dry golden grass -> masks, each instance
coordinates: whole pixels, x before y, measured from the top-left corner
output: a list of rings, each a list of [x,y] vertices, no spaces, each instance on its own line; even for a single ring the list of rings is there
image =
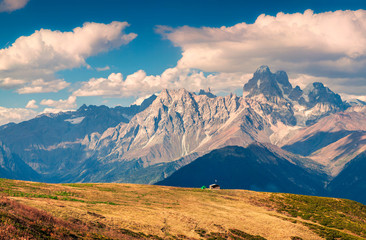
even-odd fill
[[[264,193],[241,190],[207,190],[131,184],[47,184],[0,179],[0,190],[4,194],[17,201],[29,206],[44,210],[52,215],[69,221],[75,219],[90,223],[98,222],[115,229],[128,229],[132,231],[155,235],[168,239],[174,236],[184,235],[189,238],[200,239],[197,229],[203,229],[209,232],[224,232],[230,229],[237,229],[253,235],[259,235],[267,239],[290,239],[295,236],[304,239],[322,239],[299,220],[277,212],[271,209],[265,203],[271,197],[271,193]]]

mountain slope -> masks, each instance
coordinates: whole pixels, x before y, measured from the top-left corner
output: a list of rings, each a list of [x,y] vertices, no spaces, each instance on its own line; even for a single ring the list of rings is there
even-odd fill
[[[109,128],[113,127],[122,122],[128,122],[134,115],[148,107],[157,96],[154,95],[147,99],[139,106],[133,105],[129,107],[121,107],[109,108],[105,106],[82,106],[77,111],[63,112],[56,114],[44,114],[28,121],[22,122],[18,124],[10,124],[3,126],[0,130],[0,140],[6,145],[10,152],[16,155],[23,162],[39,174],[42,178],[37,179],[52,182],[57,181],[60,175],[62,176],[74,168],[77,168],[83,161],[87,157],[85,149],[85,141],[89,145],[102,133]],[[27,175],[25,172],[21,179],[27,179]],[[34,180],[30,175],[28,179]]]
[[[9,178],[23,180],[40,180],[41,178],[37,172],[36,172],[20,159],[17,155],[12,153],[9,148],[4,145],[4,144],[0,142],[0,176],[4,178]]]
[[[324,134],[319,130],[314,130],[314,135],[308,137],[305,130],[315,126],[319,127],[321,121],[349,107],[339,96],[321,83],[314,83],[303,89],[297,86],[293,88],[285,71],[271,72],[267,66],[262,66],[254,73],[252,78],[244,86],[244,98],[231,94],[225,97],[213,95],[210,91],[201,91],[197,94],[189,92],[184,89],[174,90],[163,90],[158,96],[154,95],[147,99],[139,106],[109,108],[104,106],[82,106],[78,111],[55,114],[42,115],[32,120],[17,124],[9,124],[0,127],[0,139],[12,153],[39,175],[39,180],[50,182],[125,182],[154,183],[165,178],[181,167],[214,150],[229,146],[246,147],[254,142],[278,144],[293,152],[312,158],[325,166],[329,174],[335,176],[348,161],[364,150],[363,146],[364,133],[357,130],[342,129]],[[351,120],[345,124],[350,126],[363,117],[358,118],[352,115]],[[276,177],[283,178],[284,173],[280,176],[272,176],[272,182]],[[318,165],[319,170],[324,166]]]
[[[307,126],[315,123],[324,116],[347,109],[350,105],[342,100],[340,96],[332,91],[321,83],[317,82],[310,84],[303,90],[297,86],[294,89],[289,81],[287,73],[283,71],[271,72],[268,66],[261,66],[253,75],[253,77],[243,86],[243,96],[250,99],[254,100],[259,103],[259,107],[255,108],[258,111],[262,111],[264,115],[268,116],[273,125],[280,122],[290,126]]]
[[[91,239],[93,233],[98,233],[93,237],[99,239],[104,236],[110,239],[128,239],[128,237],[140,239],[262,239],[274,240],[283,239],[364,239],[366,235],[366,206],[349,200],[276,193],[255,192],[242,190],[225,190],[213,191],[207,190],[131,184],[47,184],[0,179],[0,190],[1,194],[13,200],[0,199],[0,220],[6,220],[0,226],[0,239],[2,229],[14,230],[13,225],[19,230],[21,226],[13,224],[15,219],[26,220],[23,226],[31,226],[23,232],[32,230],[45,236],[51,231],[58,233],[63,232],[63,226],[81,238],[87,236]]]
[[[215,150],[197,159],[193,162],[183,167],[169,177],[156,184],[161,185],[188,187],[199,187],[203,185],[207,186],[216,180],[223,188],[256,190],[260,191],[283,192],[322,195],[324,194],[324,184],[327,179],[320,166],[308,160],[299,158],[273,146],[258,144],[252,144],[245,148],[237,147],[233,146]]]
[[[331,195],[335,197],[339,197],[351,199],[361,202],[365,204],[366,202],[366,178],[365,174],[366,170],[366,152],[363,152],[353,159],[347,163],[343,171],[334,178],[327,187],[327,188]]]
[[[79,221],[75,221],[75,219],[67,220],[55,217],[46,212],[17,202],[0,196],[0,212],[1,220],[0,229],[0,238],[3,239],[79,239],[141,239],[138,237],[134,237],[129,234],[116,230],[104,227],[100,223],[92,224]]]
[[[284,145],[283,149],[287,150],[296,154],[308,157],[326,166],[332,176],[336,176],[348,162],[362,152],[366,150],[366,108],[351,108],[346,111],[338,113],[325,117],[315,124],[307,128],[301,129],[297,131],[288,139],[283,139],[283,142],[279,145]]]
[[[259,115],[255,112],[245,100],[234,95],[223,97],[210,98],[204,95],[195,95],[183,89],[178,90],[163,90],[149,108],[137,115],[127,124],[121,123],[117,127],[109,129],[101,136],[95,149],[95,158],[110,162],[124,160],[133,160],[140,159],[147,166],[159,163],[170,162],[193,153],[203,154],[212,149],[234,144],[244,146],[254,141],[267,141],[271,132],[269,124]]]

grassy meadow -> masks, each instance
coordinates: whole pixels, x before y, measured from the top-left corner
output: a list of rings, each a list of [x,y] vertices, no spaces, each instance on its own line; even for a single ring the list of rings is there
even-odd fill
[[[347,200],[275,193],[267,193],[239,190],[207,190],[146,185],[106,183],[78,184],[50,184],[0,179],[0,239],[128,239],[290,239],[294,240],[305,239],[366,239],[366,206],[353,201]]]

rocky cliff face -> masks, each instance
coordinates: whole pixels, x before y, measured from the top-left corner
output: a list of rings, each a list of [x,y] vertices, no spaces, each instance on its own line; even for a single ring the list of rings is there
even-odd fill
[[[169,162],[196,152],[201,154],[217,148],[229,145],[245,146],[254,141],[262,141],[267,142],[271,133],[270,124],[252,109],[249,102],[235,95],[211,98],[205,95],[195,95],[183,89],[179,90],[163,90],[149,108],[137,115],[128,123],[121,123],[117,127],[109,129],[102,134],[95,149],[95,153],[98,159],[111,161],[141,159],[146,166],[164,162]]]
[[[287,125],[296,126],[305,126],[313,124],[321,118],[335,112],[342,111],[348,108],[350,105],[342,101],[341,97],[330,90],[321,83],[316,82],[309,85],[303,90],[297,86],[294,89],[288,79],[287,73],[283,71],[271,72],[268,66],[261,66],[254,74],[252,78],[245,84],[243,89],[244,95],[248,98],[253,99],[260,103],[263,114],[271,116],[271,122],[275,125],[279,121]]]
[[[25,163],[15,154],[10,151],[10,149],[1,142],[0,143],[0,174],[1,178],[7,178],[23,180],[39,180],[42,178],[34,170]]]
[[[0,140],[8,150],[33,170],[50,181],[57,181],[58,177],[65,174],[73,168],[78,168],[81,163],[88,157],[88,153],[85,149],[85,138],[89,140],[88,143],[95,141],[97,137],[110,127],[114,127],[120,123],[127,122],[136,114],[147,108],[156,97],[153,97],[146,100],[139,106],[133,105],[129,107],[121,107],[109,108],[105,106],[88,106],[84,105],[76,111],[64,112],[56,114],[47,114],[41,115],[31,120],[16,124],[7,124],[0,129]]]
[[[14,155],[46,181],[60,182],[65,181],[123,181],[145,183],[152,183],[163,179],[179,168],[193,161],[198,157],[217,149],[232,145],[246,147],[255,142],[292,146],[296,149],[287,149],[294,152],[309,148],[297,147],[304,139],[300,137],[290,141],[297,134],[307,134],[299,131],[315,125],[327,116],[331,116],[348,108],[349,104],[343,102],[339,96],[320,83],[311,84],[303,90],[292,86],[286,73],[282,70],[273,74],[267,66],[262,66],[254,73],[252,78],[244,86],[244,98],[231,94],[224,97],[214,95],[209,91],[202,90],[197,94],[189,92],[184,89],[174,90],[164,90],[157,96],[153,95],[138,106],[109,108],[104,106],[82,106],[78,111],[57,114],[43,115],[29,121],[17,124],[10,124],[0,127],[0,139]],[[305,156],[312,157],[314,148]]]

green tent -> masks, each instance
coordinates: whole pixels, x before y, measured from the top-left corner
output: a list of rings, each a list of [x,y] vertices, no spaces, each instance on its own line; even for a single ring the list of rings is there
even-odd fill
[[[201,189],[206,189],[206,186],[202,186]]]

